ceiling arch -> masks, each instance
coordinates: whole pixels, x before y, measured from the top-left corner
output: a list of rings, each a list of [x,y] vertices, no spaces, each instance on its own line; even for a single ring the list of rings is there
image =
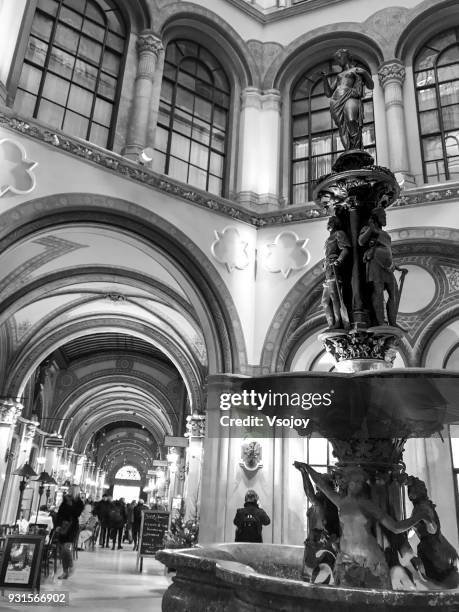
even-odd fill
[[[239,317],[230,294],[217,271],[209,259],[193,241],[169,222],[153,212],[131,202],[105,196],[90,194],[69,193],[49,196],[25,202],[14,215],[9,210],[0,216],[0,258],[25,237],[31,239],[42,230],[65,225],[71,227],[81,223],[81,210],[84,210],[85,225],[102,226],[136,238],[147,247],[163,255],[163,265],[187,292],[187,296],[204,336],[210,372],[231,371],[235,368],[245,370],[247,366],[246,349]],[[9,284],[17,299],[27,292],[28,286]],[[71,247],[60,243],[55,248]]]

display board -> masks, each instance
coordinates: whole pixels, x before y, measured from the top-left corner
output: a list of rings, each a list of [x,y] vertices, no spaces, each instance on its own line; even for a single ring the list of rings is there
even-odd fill
[[[164,535],[169,526],[170,517],[170,513],[165,511],[151,510],[144,510],[142,513],[141,525],[139,537],[137,564],[139,571],[142,571],[143,557],[154,557],[157,551],[163,548]]]
[[[38,591],[40,587],[40,575],[41,563],[43,554],[45,537],[41,535],[12,535],[6,537],[0,569],[0,587],[3,591],[5,588],[14,589],[22,589]]]

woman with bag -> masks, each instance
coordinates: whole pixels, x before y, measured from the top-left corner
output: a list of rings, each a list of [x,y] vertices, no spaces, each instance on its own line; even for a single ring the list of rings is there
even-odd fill
[[[79,487],[73,485],[66,493],[56,515],[56,531],[60,549],[63,571],[63,573],[57,578],[66,580],[73,569],[73,545],[79,530],[79,524],[78,519],[83,510],[84,506],[79,494]]]

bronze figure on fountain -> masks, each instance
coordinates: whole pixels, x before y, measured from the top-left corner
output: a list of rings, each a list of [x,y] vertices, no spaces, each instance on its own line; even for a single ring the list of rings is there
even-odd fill
[[[325,240],[325,259],[324,263],[325,277],[321,302],[326,316],[329,330],[333,329],[348,328],[349,324],[348,314],[343,295],[343,278],[340,271],[345,260],[351,254],[351,243],[346,233],[342,230],[340,220],[335,216],[331,216],[328,221],[327,228],[330,233],[329,237]]]
[[[308,524],[308,533],[305,542],[305,548],[302,574],[304,579],[314,583],[333,584],[333,570],[339,547],[340,528],[337,508],[319,488],[315,489],[304,463],[296,461],[292,465],[301,472],[304,492],[310,504],[307,514]],[[327,478],[329,486],[333,488],[332,477]]]
[[[364,86],[373,90],[374,84],[370,74],[365,69],[355,66],[351,53],[346,49],[339,49],[334,55],[342,70],[336,77],[335,83],[330,84],[327,73],[322,73],[325,94],[330,100],[330,109],[332,117],[339,130],[340,138],[345,150],[362,149],[363,107]]]
[[[406,273],[406,269],[395,266],[392,256],[391,237],[383,228],[386,224],[386,211],[382,206],[373,209],[367,224],[361,229],[358,240],[359,245],[366,248],[363,258],[366,268],[366,281],[370,286],[372,311],[376,324],[381,326],[386,324],[384,313],[384,304],[387,312],[387,321],[390,326],[396,326],[396,319],[399,300],[399,291],[394,273],[396,269]],[[387,292],[388,298],[385,304],[384,290]]]
[[[374,527],[378,523],[393,533],[401,534],[423,521],[429,521],[429,511],[423,506],[415,507],[410,519],[396,520],[370,499],[370,488],[367,482],[368,474],[358,466],[348,467],[344,474],[347,490],[345,494],[340,494],[331,487],[326,477],[307,464],[295,462],[294,466],[308,474],[313,482],[336,507],[338,511],[341,535],[339,543],[339,549],[334,568],[334,584],[343,586],[390,589],[392,585],[390,569],[383,551],[374,534]]]

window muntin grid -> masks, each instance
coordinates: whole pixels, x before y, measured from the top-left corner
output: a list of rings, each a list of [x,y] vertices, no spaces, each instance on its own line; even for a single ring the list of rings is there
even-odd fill
[[[107,0],[39,0],[34,17],[15,100],[15,108],[19,113],[36,118],[56,128],[104,147],[112,147],[112,121],[119,97],[118,79],[124,59],[126,44],[126,30],[116,5]]]
[[[175,40],[168,45],[166,51],[157,129],[155,165],[156,170],[184,182],[217,195],[222,195],[226,162],[227,132],[230,100],[230,87],[226,74],[217,59],[201,45],[189,40]]]
[[[414,74],[423,166],[424,181],[428,183],[449,180],[459,180],[459,28],[453,28],[431,38],[420,50],[414,61]]]
[[[292,91],[291,116],[292,125],[291,136],[291,204],[298,204],[305,203],[311,199],[314,187],[318,179],[331,171],[331,167],[338,154],[343,151],[338,129],[335,125],[331,116],[329,99],[325,95],[321,74],[322,70],[328,74],[335,73],[333,59],[316,66],[310,71],[300,77]],[[364,110],[363,127],[363,146],[371,155],[376,156],[376,147],[372,91],[364,88],[363,106]],[[357,61],[355,65],[369,69]]]

